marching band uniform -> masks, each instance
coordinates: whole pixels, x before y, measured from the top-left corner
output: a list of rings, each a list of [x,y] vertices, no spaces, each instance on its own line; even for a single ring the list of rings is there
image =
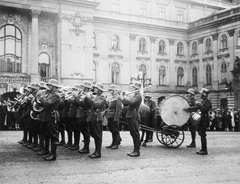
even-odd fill
[[[69,103],[70,105],[69,106],[68,115],[67,113],[68,118],[65,120],[67,120],[66,124],[66,128],[68,135],[68,141],[66,145],[63,146],[66,147],[70,149],[73,147],[74,147],[73,142],[73,133],[74,129],[73,124],[74,126],[74,121],[76,121],[76,117],[77,107],[78,107],[76,103],[72,100],[70,99],[66,99]]]
[[[79,88],[81,91],[81,87],[79,85],[75,85],[72,89],[74,90],[72,94],[68,99],[69,103],[70,101],[69,116],[71,117],[72,121],[71,120],[72,126],[72,130],[74,137],[73,135],[74,139],[74,144],[72,146],[68,147],[71,151],[75,151],[79,149],[80,135],[80,133],[77,121],[77,114],[79,107],[79,105],[75,102],[75,98],[74,93],[76,93]]]
[[[195,142],[196,136],[196,129],[197,127],[192,123],[191,122],[191,116],[188,122],[189,126],[189,130],[191,134],[192,142],[191,141],[190,145],[186,146],[189,148],[192,148],[196,147],[196,140]],[[195,97],[195,93],[193,89],[189,88],[187,92],[189,97],[188,100],[190,108],[191,107],[195,106],[195,102],[197,101]]]
[[[114,91],[112,93],[112,95],[118,95],[113,100],[109,102],[109,105],[108,110],[106,114],[106,116],[108,119],[108,124],[109,130],[112,134],[112,141],[111,145],[110,145],[105,148],[117,149],[120,142],[119,124],[119,120],[121,116],[122,108],[122,103],[120,99],[118,98],[119,96],[118,94],[114,94],[115,92],[118,93],[119,91],[119,90],[116,85],[112,84],[112,86],[111,84],[108,90],[110,91]]]
[[[84,81],[82,85],[81,85],[83,89],[82,89],[83,91],[81,95],[82,96],[77,96],[75,99],[75,104],[76,102],[79,106],[76,117],[77,118],[76,123],[77,129],[79,132],[77,139],[78,139],[78,143],[79,145],[80,137],[80,133],[83,133],[84,147],[80,150],[77,151],[82,154],[89,153],[90,134],[89,131],[89,125],[87,121],[88,113],[89,115],[89,110],[91,107],[91,105],[84,102],[84,100],[86,96],[86,94],[90,92],[90,90],[92,87],[91,83],[87,81]]]
[[[59,121],[59,114],[57,110],[56,110],[60,102],[60,98],[56,91],[59,86],[58,85],[58,81],[54,79],[50,79],[48,83],[47,84],[49,88],[47,95],[39,99],[41,106],[44,108],[42,112],[39,116],[40,121],[44,123],[44,127],[47,132],[45,139],[45,156],[49,150],[49,138],[51,142],[51,153],[44,157],[45,160],[48,161],[56,160],[56,151],[57,147],[56,143],[59,142],[58,137],[59,132],[58,131],[58,125],[57,121]]]
[[[140,156],[140,143],[139,124],[139,108],[141,104],[142,100],[142,96],[141,96],[140,92],[136,92],[133,97],[132,96],[129,100],[127,97],[124,97],[122,101],[124,106],[129,106],[126,116],[129,127],[130,133],[133,139],[134,147],[134,149],[132,153],[127,154],[128,156],[135,157]],[[140,82],[136,81],[131,87],[137,90],[140,90],[142,84]]]
[[[201,115],[202,117],[200,122],[198,126],[197,125],[197,130],[199,134],[201,137],[201,150],[198,152],[196,152],[197,154],[202,155],[206,155],[208,154],[207,147],[206,131],[209,125],[209,110],[212,109],[212,105],[210,100],[207,98],[209,93],[208,89],[204,88],[202,88],[200,92],[201,94],[202,102],[196,103],[195,101],[195,106],[184,109],[185,110],[192,112],[197,111],[198,109],[201,111]]]
[[[91,158],[100,158],[101,156],[102,138],[102,134],[103,126],[102,128],[103,116],[102,111],[104,110],[107,104],[106,98],[102,95],[103,89],[103,85],[100,83],[96,83],[93,87],[94,93],[96,93],[96,96],[94,97],[89,96],[91,95],[87,95],[84,101],[86,104],[90,104],[91,106],[87,120],[89,122],[90,126],[90,135],[94,138],[95,146],[95,152],[92,154],[88,156]]]

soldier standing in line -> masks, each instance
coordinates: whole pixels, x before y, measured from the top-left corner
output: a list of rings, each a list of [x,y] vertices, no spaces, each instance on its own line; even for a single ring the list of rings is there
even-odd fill
[[[112,143],[108,146],[105,148],[117,149],[119,149],[118,148],[120,141],[119,124],[119,120],[121,116],[122,108],[122,103],[120,99],[119,98],[119,90],[117,86],[113,84],[109,87],[108,91],[109,90],[112,96],[112,98],[110,102],[109,103],[108,112],[107,110],[106,116],[108,119],[108,124],[109,130],[112,134]]]
[[[47,134],[45,138],[45,154],[44,159],[47,161],[51,161],[56,160],[56,155],[57,145],[55,145],[59,142],[58,137],[59,132],[58,129],[58,121],[60,120],[58,111],[57,110],[58,106],[60,102],[60,97],[57,93],[58,87],[59,89],[58,81],[55,79],[50,79],[47,84],[49,88],[47,95],[45,95],[39,98],[39,104],[44,108],[42,112],[39,116],[40,121],[44,123],[45,125],[46,130]],[[49,139],[51,143],[51,152],[49,153]],[[49,154],[47,154],[48,151]]]
[[[93,138],[94,138],[95,146],[95,152],[92,154],[88,156],[91,158],[99,158],[101,157],[102,137],[103,125],[102,127],[103,117],[103,112],[106,107],[107,103],[106,98],[102,95],[103,91],[103,86],[102,84],[98,82],[93,87],[94,92],[93,93],[97,96],[93,97],[91,94],[87,94],[87,96],[84,101],[85,101],[86,104],[91,104],[91,106],[87,121],[89,122],[90,126],[90,133]]]
[[[142,85],[141,82],[135,81],[133,85],[131,85],[133,91],[135,91],[133,95],[129,98],[130,97],[124,96],[122,99],[123,105],[128,106],[129,106],[129,108],[126,115],[127,120],[131,136],[132,136],[134,145],[134,149],[132,153],[128,153],[127,155],[131,157],[136,157],[140,156],[140,142],[139,123],[139,118],[140,120],[139,113],[139,108],[141,104],[142,100],[142,97],[140,93],[141,85]]]
[[[78,143],[79,143],[80,139],[80,133],[82,133],[83,134],[84,146],[81,150],[78,150],[78,153],[83,154],[89,153],[90,134],[89,131],[89,125],[87,121],[88,113],[89,115],[89,110],[91,107],[91,105],[84,102],[84,100],[86,96],[88,93],[93,93],[89,90],[91,90],[92,86],[91,82],[87,81],[84,81],[82,85],[82,90],[83,90],[81,94],[75,97],[75,104],[76,102],[79,106],[76,117],[77,117],[76,125],[79,132],[77,139]]]
[[[201,138],[201,150],[198,152],[196,152],[197,154],[202,155],[207,155],[208,153],[207,149],[207,145],[206,132],[209,125],[209,112],[212,108],[212,106],[211,102],[208,98],[209,90],[205,88],[202,88],[200,92],[201,94],[201,96],[202,102],[195,102],[195,106],[184,109],[185,110],[192,112],[199,110],[201,111],[201,115],[202,117],[200,122],[198,126],[197,125],[197,130]]]
[[[195,148],[196,146],[196,127],[197,129],[196,125],[194,125],[191,121],[191,116],[188,122],[189,128],[189,130],[191,134],[191,138],[192,140],[190,144],[186,146],[189,148]],[[194,106],[196,101],[194,89],[190,89],[192,88],[188,89],[187,93],[188,97],[188,101],[191,108],[192,107]]]

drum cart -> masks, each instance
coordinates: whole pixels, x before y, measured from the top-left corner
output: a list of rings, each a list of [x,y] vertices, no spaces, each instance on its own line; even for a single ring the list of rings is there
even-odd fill
[[[147,131],[152,131],[156,133],[156,136],[159,142],[164,145],[170,148],[178,148],[183,142],[185,138],[184,131],[182,130],[182,126],[187,122],[190,116],[190,113],[183,110],[184,108],[188,108],[189,104],[187,100],[182,96],[178,95],[171,95],[161,102],[160,107],[160,114],[163,121],[156,129],[140,124],[141,128]]]

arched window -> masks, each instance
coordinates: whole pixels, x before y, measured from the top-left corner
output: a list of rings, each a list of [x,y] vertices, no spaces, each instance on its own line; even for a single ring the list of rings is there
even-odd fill
[[[197,81],[198,77],[197,73],[197,69],[195,66],[192,70],[192,84],[193,86],[197,86]]]
[[[96,48],[97,47],[96,40],[96,35],[93,31],[93,47]]]
[[[225,83],[227,79],[227,67],[226,63],[222,63],[221,68],[221,83]]]
[[[120,78],[119,80],[120,72],[120,68],[119,64],[115,62],[115,63],[112,64],[112,81],[111,82],[116,84],[120,83]]]
[[[177,45],[177,55],[184,55],[184,46],[182,42],[179,42]]]
[[[139,41],[139,51],[142,52],[146,52],[146,39],[142,37]]]
[[[41,80],[46,81],[47,79],[47,77],[48,79],[50,75],[49,74],[50,62],[50,58],[48,54],[44,52],[40,54],[39,57],[39,74],[41,78]]]
[[[212,75],[211,66],[209,65],[207,65],[206,70],[206,84],[209,85],[212,83],[212,76],[211,73]]]
[[[192,45],[192,55],[197,55],[198,54],[198,50],[197,52],[198,48],[197,43],[195,40]]]
[[[228,47],[227,44],[228,46],[227,41],[227,37],[224,33],[221,37],[220,48],[221,49],[226,49]]]
[[[165,54],[166,52],[166,45],[164,40],[160,40],[159,43],[159,53],[161,54]]]
[[[166,85],[166,70],[164,66],[161,66],[159,69],[159,85]]]
[[[183,83],[184,71],[182,67],[179,67],[177,71],[177,85],[179,86],[183,86]]]
[[[4,26],[0,28],[0,72],[21,72],[21,67],[22,69],[21,63],[22,65],[22,35],[20,31],[16,26],[12,25],[4,25]]]
[[[206,43],[206,52],[211,52],[212,51],[212,47],[211,40],[210,38],[207,38],[205,45]]]
[[[115,34],[115,35],[112,36],[112,49],[119,49],[119,44],[120,40],[119,42],[119,36]]]

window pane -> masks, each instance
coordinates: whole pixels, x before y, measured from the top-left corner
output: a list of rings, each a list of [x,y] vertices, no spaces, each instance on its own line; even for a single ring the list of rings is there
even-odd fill
[[[4,41],[2,39],[0,42],[0,55],[4,55]]]
[[[4,27],[2,27],[0,31],[0,37],[4,37]]]
[[[15,27],[11,26],[7,25],[9,26],[6,26],[6,35],[16,36],[15,35]]]
[[[16,55],[17,57],[21,57],[21,43],[20,42],[16,42]]]
[[[45,53],[41,53],[39,56],[39,63],[50,64],[49,57],[49,55]]]
[[[16,37],[17,39],[21,39],[21,34],[19,30],[17,28],[16,31]]]
[[[15,40],[11,39],[7,38],[9,39],[6,39],[6,55],[8,53],[15,54]]]

